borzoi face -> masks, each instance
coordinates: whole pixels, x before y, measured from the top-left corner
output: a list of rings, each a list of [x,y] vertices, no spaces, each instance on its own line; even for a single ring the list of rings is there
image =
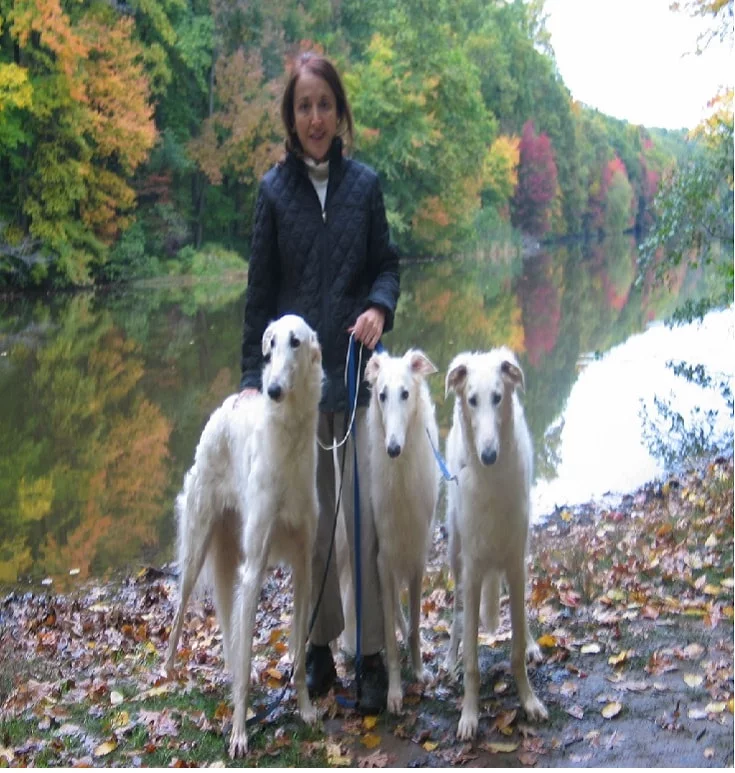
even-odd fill
[[[446,392],[454,391],[459,401],[463,425],[468,436],[467,441],[473,445],[478,459],[485,466],[493,465],[497,461],[501,445],[500,440],[502,424],[512,415],[512,401],[515,388],[524,385],[523,373],[510,349],[502,347],[486,353],[464,353],[457,356],[452,362],[446,378]]]
[[[316,333],[306,324],[302,318],[294,315],[286,315],[269,324],[262,338],[262,351],[265,363],[262,378],[263,394],[268,396],[272,401],[279,402],[288,398],[292,393],[297,392],[302,380],[314,372],[312,366],[315,361],[321,363],[321,352]]]
[[[391,357],[384,353],[376,354],[372,356],[365,369],[365,377],[372,388],[372,399],[378,407],[377,414],[381,417],[384,434],[386,452],[392,458],[398,457],[405,447],[407,440],[407,430],[418,409],[420,394],[424,377],[437,372],[436,368],[422,351],[410,350],[402,357]]]

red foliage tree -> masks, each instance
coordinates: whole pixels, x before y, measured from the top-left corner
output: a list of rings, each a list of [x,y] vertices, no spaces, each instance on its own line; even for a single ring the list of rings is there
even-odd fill
[[[551,223],[552,206],[557,187],[557,169],[550,139],[545,133],[537,134],[533,122],[529,120],[524,125],[520,142],[520,156],[518,174],[518,183],[512,204],[512,221],[515,226],[526,232],[535,236],[541,236],[549,230]]]

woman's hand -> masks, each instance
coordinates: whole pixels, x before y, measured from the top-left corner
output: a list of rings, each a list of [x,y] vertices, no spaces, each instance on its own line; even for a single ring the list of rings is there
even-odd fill
[[[384,328],[386,311],[382,307],[372,306],[360,315],[357,319],[354,326],[348,329],[348,333],[353,333],[356,339],[367,347],[368,349],[373,350],[380,339]]]

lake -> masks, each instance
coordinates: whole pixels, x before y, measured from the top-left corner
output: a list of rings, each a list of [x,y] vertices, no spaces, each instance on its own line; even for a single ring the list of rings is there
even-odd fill
[[[173,503],[208,415],[238,384],[245,273],[215,281],[158,281],[107,291],[23,297],[0,302],[0,584],[52,582],[55,589],[68,589],[83,580],[171,560],[175,536]],[[444,401],[444,372],[457,352],[506,344],[516,351],[525,373],[526,391],[522,397],[535,448],[534,517],[539,518],[556,508],[599,498],[610,492],[624,493],[667,472],[644,440],[658,412],[654,400],[670,401],[677,413],[718,411],[712,420],[715,435],[726,440],[733,418],[718,389],[696,387],[672,373],[666,361],[682,359],[704,364],[731,386],[733,375],[733,309],[709,313],[704,322],[671,329],[661,323],[684,298],[697,298],[710,280],[701,274],[680,270],[667,285],[648,275],[636,283],[637,248],[631,239],[621,237],[604,243],[548,249],[522,261],[511,249],[492,248],[461,259],[406,264],[402,274],[402,293],[394,330],[383,341],[390,352],[401,353],[410,346],[421,347],[441,371],[430,380],[443,438],[447,437],[452,401]]]

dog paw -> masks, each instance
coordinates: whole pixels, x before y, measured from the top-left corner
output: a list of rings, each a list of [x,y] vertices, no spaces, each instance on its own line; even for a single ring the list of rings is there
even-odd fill
[[[542,702],[533,694],[529,699],[525,701],[523,707],[529,719],[533,721],[543,721],[548,719],[548,713],[546,708]]]
[[[303,721],[307,724],[311,725],[315,724],[318,718],[318,713],[316,707],[311,701],[308,701],[299,707],[299,713]]]
[[[467,712],[463,710],[462,714],[459,721],[457,732],[457,739],[460,741],[470,741],[475,738],[478,726],[478,716],[476,712]]]
[[[531,640],[528,644],[526,648],[526,658],[527,662],[539,663],[543,661],[543,655],[541,649],[535,641]]]
[[[389,689],[387,697],[387,709],[392,714],[400,714],[402,710],[402,692],[400,688],[396,689]]]
[[[248,743],[247,732],[243,730],[236,733],[233,728],[229,746],[229,755],[232,760],[246,756],[248,751]]]

